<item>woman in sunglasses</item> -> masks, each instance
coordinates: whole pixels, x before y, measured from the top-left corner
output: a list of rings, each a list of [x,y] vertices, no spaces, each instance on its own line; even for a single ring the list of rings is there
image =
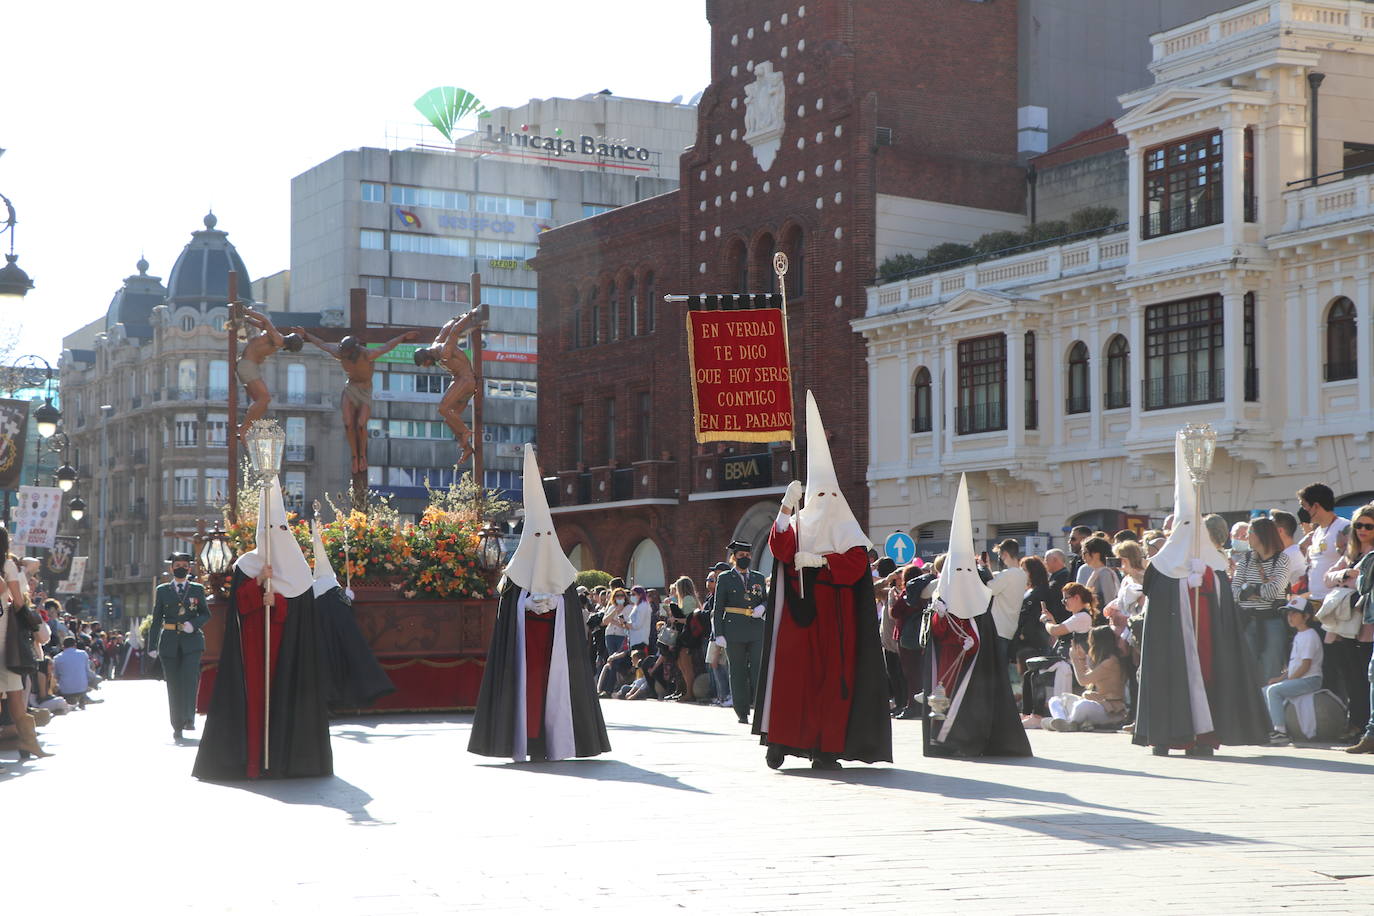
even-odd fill
[[[1325,669],[1328,673],[1327,683],[1346,695],[1348,707],[1349,738],[1357,738],[1365,733],[1370,717],[1370,697],[1367,671],[1371,660],[1371,638],[1374,634],[1374,626],[1366,624],[1362,626],[1355,638],[1340,636],[1328,631],[1325,635]],[[1374,576],[1370,574],[1374,565],[1374,505],[1365,505],[1352,516],[1351,533],[1344,554],[1325,574],[1324,581],[1328,588],[1341,587],[1355,588],[1360,585],[1359,572],[1366,571],[1366,582],[1360,598],[1366,603],[1373,601],[1368,595]]]

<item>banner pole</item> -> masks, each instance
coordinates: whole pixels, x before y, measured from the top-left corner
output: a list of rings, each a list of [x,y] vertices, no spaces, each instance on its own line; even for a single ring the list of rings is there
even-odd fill
[[[792,364],[790,353],[790,336],[785,277],[789,268],[788,256],[783,252],[775,252],[773,259],[773,267],[777,278],[782,302],[781,307],[783,318],[784,342],[789,378],[788,383],[789,389],[793,389]],[[793,418],[791,432],[791,468],[795,480],[797,476],[796,419],[796,403],[795,390],[793,390],[792,404],[793,408]]]

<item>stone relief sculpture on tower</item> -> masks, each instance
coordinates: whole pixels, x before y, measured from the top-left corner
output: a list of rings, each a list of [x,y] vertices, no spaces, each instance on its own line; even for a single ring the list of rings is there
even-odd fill
[[[770,61],[763,61],[754,66],[755,81],[744,86],[745,100],[745,130],[743,138],[752,147],[755,159],[765,172],[770,169],[779,148],[785,124],[785,88],[782,73],[774,70]]]

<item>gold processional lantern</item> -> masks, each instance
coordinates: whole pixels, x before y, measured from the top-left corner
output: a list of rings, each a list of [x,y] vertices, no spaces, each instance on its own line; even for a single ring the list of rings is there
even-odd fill
[[[1214,458],[1217,438],[1215,430],[1208,424],[1187,424],[1182,432],[1184,440],[1184,460],[1191,478],[1195,486],[1202,486],[1210,472]]]

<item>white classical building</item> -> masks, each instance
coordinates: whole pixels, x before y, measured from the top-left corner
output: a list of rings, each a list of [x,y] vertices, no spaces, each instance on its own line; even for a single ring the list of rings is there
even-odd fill
[[[865,316],[852,324],[867,339],[870,393],[870,534],[876,542],[899,529],[935,545],[943,540],[960,472],[969,472],[977,538],[1060,533],[1072,522],[1111,528],[1166,513],[1172,501],[1172,440],[1186,422],[1210,422],[1220,441],[1204,509],[1238,515],[1273,506],[1296,507],[1295,490],[1313,481],[1328,481],[1344,504],[1360,505],[1374,490],[1371,433],[1374,429],[1374,298],[1374,4],[1356,0],[1259,0],[1152,37],[1154,85],[1124,96],[1116,129],[1127,138],[1129,219],[1118,230],[872,287]]]

